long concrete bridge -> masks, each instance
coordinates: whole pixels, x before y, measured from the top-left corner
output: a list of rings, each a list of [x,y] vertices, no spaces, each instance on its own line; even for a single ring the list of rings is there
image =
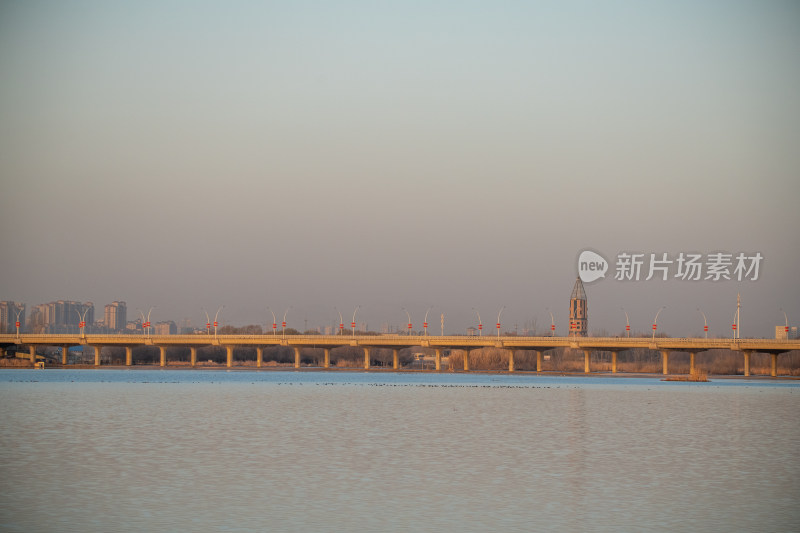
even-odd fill
[[[160,366],[167,366],[166,351],[168,347],[189,347],[191,366],[197,365],[197,348],[208,346],[221,346],[227,350],[227,367],[232,367],[234,362],[233,354],[236,347],[253,346],[257,351],[257,367],[263,366],[263,349],[273,346],[285,346],[294,348],[294,368],[300,368],[301,348],[316,348],[324,350],[323,368],[330,368],[330,349],[346,346],[363,348],[364,354],[364,369],[370,369],[370,349],[385,348],[393,350],[393,369],[399,369],[398,352],[402,348],[420,347],[433,348],[435,352],[435,370],[441,370],[442,350],[447,349],[465,350],[463,370],[469,371],[469,351],[489,347],[507,350],[509,359],[508,372],[515,372],[514,353],[518,350],[535,350],[537,357],[537,372],[542,370],[542,352],[556,348],[569,348],[584,351],[584,372],[590,373],[590,356],[593,351],[612,352],[612,372],[617,372],[617,357],[620,352],[638,348],[657,351],[661,354],[664,374],[668,374],[670,352],[686,352],[690,354],[690,373],[694,370],[696,354],[713,349],[724,349],[741,352],[744,359],[744,376],[750,376],[750,357],[752,353],[768,353],[772,355],[771,376],[777,376],[778,354],[800,349],[800,340],[672,338],[567,337],[473,336],[337,335],[200,335],[24,334],[0,334],[0,357],[11,346],[28,347],[31,360],[35,362],[37,346],[62,346],[62,363],[66,365],[68,351],[73,345],[94,347],[95,365],[100,366],[101,348],[108,346],[124,347],[126,352],[126,365],[132,365],[132,349],[138,346],[157,346],[160,350]]]

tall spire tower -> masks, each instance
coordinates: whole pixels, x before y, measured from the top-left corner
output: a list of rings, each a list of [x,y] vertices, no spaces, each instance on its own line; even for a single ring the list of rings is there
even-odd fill
[[[577,278],[570,297],[569,310],[570,323],[569,336],[587,336],[588,332],[588,315],[586,294],[581,279]]]

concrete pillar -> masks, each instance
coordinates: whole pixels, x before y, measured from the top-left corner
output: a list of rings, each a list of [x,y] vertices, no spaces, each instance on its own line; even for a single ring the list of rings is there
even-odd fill
[[[618,352],[616,351],[612,351],[612,373],[617,373],[617,360]]]
[[[95,356],[95,366],[100,366],[101,362],[101,351],[102,347],[100,346],[94,346]]]
[[[695,352],[690,352],[690,368],[689,373],[692,374],[695,372]]]
[[[399,368],[399,350],[397,349],[393,349],[393,369],[396,370]]]
[[[744,356],[744,376],[750,376],[750,359],[751,351],[748,350],[743,352]]]
[[[515,350],[513,349],[507,349],[509,361],[508,364],[508,370],[511,374],[515,371],[515,365],[514,356]]]
[[[299,346],[295,346],[294,349],[295,355],[294,366],[295,370],[300,368],[301,356],[301,350]]]
[[[161,367],[165,367],[167,362],[166,357],[166,347],[164,346],[159,346],[160,356],[160,365]]]
[[[469,363],[469,355],[470,351],[468,350],[464,350],[463,361],[463,367],[464,371],[468,371],[470,370]]]
[[[777,368],[778,354],[776,353],[772,353],[771,356],[771,376],[773,377],[777,377]]]
[[[126,361],[126,366],[132,366],[132,348],[131,346],[127,346],[125,347]]]
[[[666,350],[662,350],[661,353],[662,356],[663,374],[666,375],[668,374],[668,366],[669,354],[670,352]]]
[[[6,356],[6,349],[4,346],[0,346],[0,358],[2,358]]]
[[[234,346],[230,345],[229,345],[227,346],[226,347],[226,359],[227,367],[230,368],[233,366],[233,356]]]
[[[585,359],[584,372],[588,374],[589,372],[590,374],[590,357],[591,351],[589,350],[584,350]]]
[[[31,362],[35,364],[36,362],[36,349],[35,345],[31,345],[30,347],[29,345],[29,358]]]
[[[66,345],[62,347],[62,365],[67,365],[68,363],[69,349],[69,347],[70,346]]]
[[[542,369],[542,359],[543,359],[541,350],[536,350],[536,371],[541,373]]]
[[[435,348],[435,368],[436,372],[441,371],[441,351],[443,351],[439,348]]]
[[[197,348],[195,347],[190,347],[190,363],[192,367],[196,366],[197,362]]]
[[[257,368],[261,368],[263,363],[263,352],[264,348],[262,346],[258,346],[256,349],[257,353],[257,358],[256,362],[257,364]]]
[[[370,351],[369,347],[363,347],[364,353],[364,367],[365,371],[370,369]]]

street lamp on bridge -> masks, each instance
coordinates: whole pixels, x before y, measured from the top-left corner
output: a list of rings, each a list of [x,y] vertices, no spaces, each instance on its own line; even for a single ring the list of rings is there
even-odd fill
[[[785,319],[785,332],[786,338],[788,341],[789,337],[789,334],[788,317],[785,311],[781,308],[780,307],[780,311],[783,312]]]
[[[498,339],[500,336],[500,332],[501,326],[500,317],[502,313],[502,312],[505,308],[505,306],[502,306],[498,314],[496,325],[497,331],[497,335]]]
[[[16,335],[17,339],[19,339],[20,333],[20,329],[21,323],[19,318],[21,313],[22,313],[23,309],[19,309],[16,313],[16,318],[15,322],[16,330]]]
[[[273,331],[273,335],[276,336],[276,332],[277,324],[276,317],[273,311],[268,306],[268,312],[269,310],[273,317],[272,327]]]
[[[82,315],[76,308],[75,310],[79,317],[79,326],[80,332],[82,337],[85,338],[85,324],[86,326],[85,318],[89,309],[87,306]],[[17,320],[16,324],[17,328],[17,336],[19,336],[19,329],[20,323],[18,319],[19,317],[19,312],[17,315]]]
[[[225,306],[220,306],[215,314],[215,317],[213,323],[214,329],[214,333],[215,341],[217,338],[218,316],[221,311]],[[201,308],[204,312],[206,314],[207,320],[206,324],[207,332],[210,336],[210,331],[211,323],[210,318],[207,311],[203,308]],[[149,313],[148,315],[148,321],[149,319]]]
[[[424,335],[427,336],[428,334],[427,330],[428,326],[427,317],[429,312],[432,308],[433,307],[429,307],[426,311],[423,324],[424,328]]]
[[[343,317],[341,313],[338,309],[339,308],[334,307],[334,308],[337,312],[338,313],[340,318],[339,325],[339,335],[343,335],[343,328],[344,326],[343,321]]]
[[[704,319],[704,330],[705,338],[708,338],[708,328],[706,316],[700,309],[701,308],[697,308],[698,312],[700,312]]]
[[[352,336],[355,337],[355,334],[356,322],[355,320],[356,314],[361,305],[357,305],[354,311],[352,320],[351,324],[352,332]]]
[[[629,317],[624,307],[621,307],[626,317],[626,335],[629,339],[630,335],[630,332]]]
[[[546,311],[549,312],[549,313],[551,317],[551,336],[554,336],[555,332],[555,328],[554,317],[553,313],[548,309],[550,308],[546,308]]]
[[[478,326],[479,336],[482,336],[482,321],[479,313],[477,309],[473,308],[474,311],[476,312],[478,320]]]
[[[654,341],[657,328],[657,319],[661,311],[665,309],[666,307],[667,306],[662,306],[657,312],[653,322],[652,328],[653,334],[652,332],[652,337],[653,341]]]
[[[285,338],[286,319],[288,312],[288,311],[293,307],[289,306],[291,307],[287,308],[283,316],[282,327],[282,338]]]
[[[139,310],[141,316],[142,322],[143,335],[149,338],[150,319],[150,315],[155,306],[152,306],[148,311],[146,318],[143,312]]]
[[[412,325],[410,314],[405,308],[402,308],[402,310],[406,313],[408,321],[407,327],[408,329],[408,333],[406,333],[410,336],[411,335]]]

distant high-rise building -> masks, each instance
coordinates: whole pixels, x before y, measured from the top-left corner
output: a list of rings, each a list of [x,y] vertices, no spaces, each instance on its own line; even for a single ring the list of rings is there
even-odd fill
[[[36,333],[77,333],[80,328],[80,322],[84,321],[87,327],[91,327],[94,322],[94,306],[92,302],[83,303],[72,301],[59,300],[59,301],[38,305],[32,309],[30,320],[32,331]]]
[[[126,329],[127,323],[127,318],[126,303],[123,301],[115,301],[110,304],[106,305],[104,309],[104,326],[110,331],[120,331]]]
[[[17,329],[16,323],[19,319],[20,325],[19,331],[22,333],[25,327],[25,304],[23,303],[10,301],[2,301],[0,304],[0,332],[5,333],[16,333]]]
[[[588,332],[588,318],[587,301],[586,294],[581,279],[577,278],[570,297],[569,311],[570,323],[569,336],[587,336]]]
[[[177,334],[177,324],[173,321],[165,321],[154,324],[153,329],[153,334],[158,335],[172,335]]]

